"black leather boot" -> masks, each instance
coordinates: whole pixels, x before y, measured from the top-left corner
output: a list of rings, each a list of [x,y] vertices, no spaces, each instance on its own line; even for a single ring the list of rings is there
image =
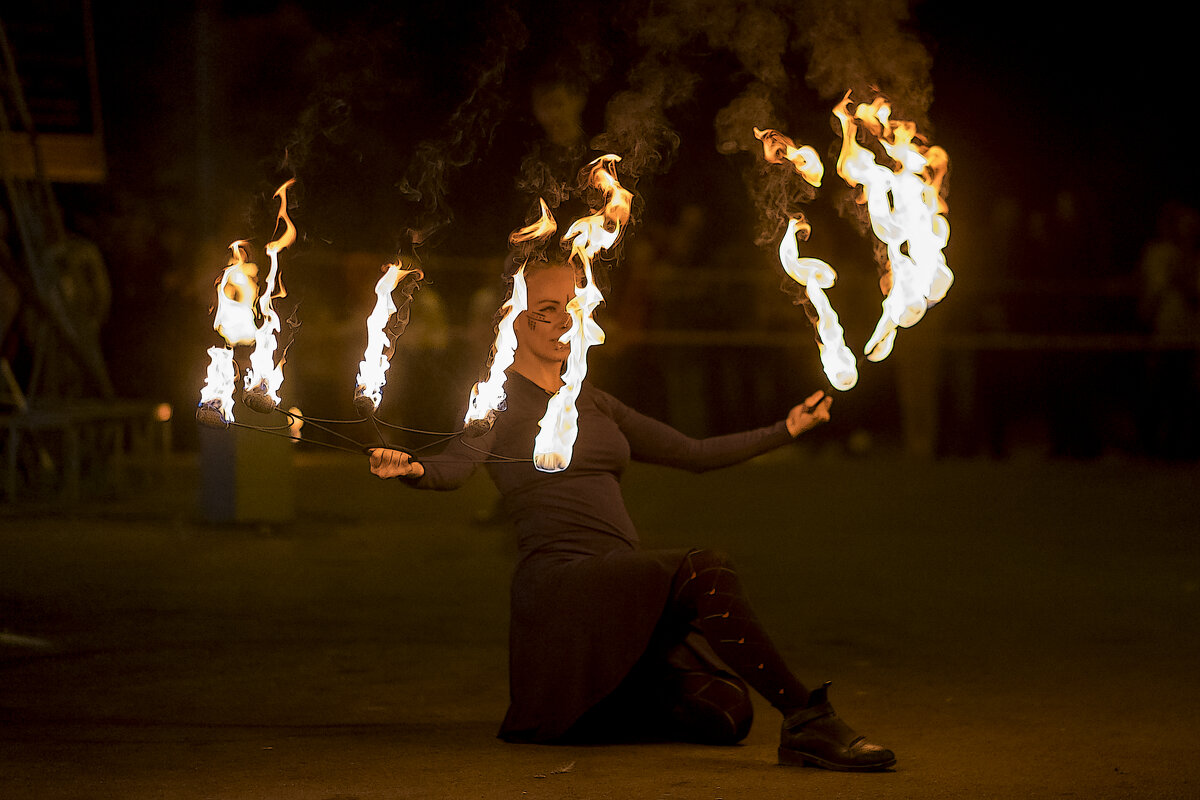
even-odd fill
[[[814,766],[837,771],[877,771],[893,767],[896,761],[893,751],[868,742],[854,731],[838,716],[827,699],[827,689],[831,683],[827,682],[811,693],[808,706],[786,717],[783,722],[778,756],[780,765]]]

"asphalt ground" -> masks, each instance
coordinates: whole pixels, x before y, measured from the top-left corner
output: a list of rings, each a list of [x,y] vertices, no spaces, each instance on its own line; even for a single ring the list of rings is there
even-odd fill
[[[296,453],[294,522],[209,524],[198,517],[196,458],[181,455],[136,494],[71,509],[6,508],[0,518],[0,798],[22,798],[709,798],[1190,798],[1200,796],[1200,525],[1198,468],[1122,460],[1057,462],[1040,459],[911,461],[881,452],[862,458],[796,447],[744,466],[702,476],[636,466],[624,481],[630,507],[648,546],[720,546],[736,558],[751,600],[802,681],[833,680],[833,704],[854,727],[897,752],[898,766],[883,774],[847,774],[777,766],[778,715],[763,702],[750,738],[737,747],[658,744],[577,747],[509,745],[494,737],[506,705],[507,584],[516,549],[504,526],[477,521],[493,497],[483,475],[455,494],[420,493],[370,476],[362,459],[335,453]]]

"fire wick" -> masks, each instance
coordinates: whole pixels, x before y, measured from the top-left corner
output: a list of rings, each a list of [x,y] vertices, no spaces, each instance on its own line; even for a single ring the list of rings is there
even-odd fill
[[[200,424],[208,427],[221,429],[230,427],[230,423],[219,408],[207,403],[198,406],[196,413],[197,420]]]
[[[256,412],[263,414],[267,414],[277,409],[277,405],[273,399],[262,389],[261,385],[243,392],[241,398],[242,403]]]
[[[484,435],[490,431],[495,421],[496,415],[496,410],[489,410],[487,414],[481,418],[471,420],[464,426],[463,433],[470,438],[478,438]]]
[[[378,447],[385,448],[394,449],[388,444],[376,418],[376,408],[374,403],[371,398],[360,394],[355,397],[353,401],[354,408],[358,412],[360,416],[371,421],[378,438],[379,443]],[[366,450],[371,449],[368,447],[363,449]]]

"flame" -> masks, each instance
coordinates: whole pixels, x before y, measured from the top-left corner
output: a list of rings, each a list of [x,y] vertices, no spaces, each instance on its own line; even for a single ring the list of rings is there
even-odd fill
[[[497,329],[497,334],[493,349],[493,357],[487,378],[473,386],[464,420],[464,425],[479,424],[490,424],[497,412],[503,409],[506,396],[503,387],[506,378],[505,372],[512,364],[517,343],[513,325],[516,318],[528,307],[528,294],[523,265],[514,276],[512,292],[503,307],[504,313]],[[557,231],[557,223],[543,198],[539,198],[539,219],[513,232],[509,238],[509,243],[515,245],[531,241],[549,238]]]
[[[254,303],[257,298],[257,265],[246,261],[244,247],[246,241],[235,241],[229,245],[232,256],[217,285],[217,302],[214,320],[214,328],[230,346],[254,342],[257,329],[255,320]]]
[[[822,260],[799,256],[798,241],[808,239],[812,228],[806,221],[792,217],[779,247],[779,258],[784,271],[805,289],[805,293],[817,316],[816,328],[819,351],[824,371],[832,386],[844,392],[856,385],[858,377],[854,356],[845,344],[843,331],[838,318],[824,291],[834,285],[838,276],[831,266]],[[797,148],[790,138],[773,129],[760,130],[756,127],[753,134],[763,143],[765,161],[777,164],[789,164],[812,186],[819,187],[824,173],[824,167],[815,149],[807,145]]]
[[[610,231],[611,239],[599,246],[602,248],[611,247],[619,237],[623,226],[627,223],[631,213],[632,193],[621,186],[615,175],[615,163],[621,160],[619,156],[610,154],[601,157],[592,162],[591,183],[605,193],[605,204],[601,211],[605,221],[605,229]],[[594,250],[589,253],[589,259],[595,255],[598,250]]]
[[[243,241],[236,241],[230,244],[231,258],[217,285],[217,302],[214,319],[214,328],[231,347],[209,347],[210,361],[199,404],[201,408],[210,408],[220,413],[225,422],[233,422],[233,393],[237,375],[232,346],[253,342],[257,333],[254,312],[254,302],[257,296],[257,266],[246,261]]]
[[[386,380],[386,373],[390,365],[388,349],[390,344],[386,331],[386,326],[390,317],[398,310],[390,295],[404,277],[420,270],[404,270],[397,264],[385,265],[384,273],[375,286],[376,304],[367,319],[367,344],[357,378],[356,396],[367,396],[377,411],[382,399],[382,390]]]
[[[815,187],[820,187],[824,172],[824,167],[815,149],[807,145],[797,148],[791,139],[774,129],[761,130],[755,126],[754,134],[763,144],[766,162],[779,164],[790,163],[806,182]]]
[[[517,343],[513,324],[518,315],[527,309],[528,295],[523,266],[514,274],[512,293],[503,306],[504,313],[498,326],[493,357],[488,376],[485,380],[477,383],[472,389],[464,422],[467,426],[474,422],[490,422],[498,411],[503,409],[506,396],[503,386],[506,379],[505,372],[512,364]]]
[[[233,413],[233,393],[237,375],[237,371],[234,362],[234,351],[228,347],[210,347],[208,351],[210,362],[207,372],[205,384],[201,391],[200,406],[210,408],[218,412],[227,423],[235,421]]]
[[[910,327],[922,318],[926,311],[944,297],[954,279],[942,252],[949,238],[949,227],[939,189],[949,161],[943,149],[915,145],[916,129],[914,123],[890,120],[891,107],[880,97],[870,105],[858,105],[853,115],[848,112],[850,92],[832,111],[841,123],[843,139],[836,170],[851,187],[862,186],[874,234],[887,246],[888,270],[881,283],[886,293],[879,322],[864,350],[870,360],[881,361],[891,353],[898,327]],[[894,170],[877,163],[871,151],[858,144],[855,137],[860,124],[872,134],[898,166]]]
[[[547,238],[555,233],[557,229],[557,224],[555,220],[543,198],[539,198],[540,215],[538,220],[513,232],[509,238],[510,244],[517,244],[529,241]]]
[[[282,184],[276,191],[274,196],[280,199],[280,208],[277,216],[278,220],[284,223],[284,231],[277,239],[267,244],[265,249],[269,253],[277,253],[294,243],[296,238],[296,229],[287,213],[287,205],[286,194],[288,189],[296,182],[292,179]]]
[[[250,366],[245,376],[245,389],[267,395],[275,404],[281,401],[278,392],[283,380],[283,359],[276,365],[274,360],[277,341],[275,334],[281,329],[280,319],[272,304],[273,297],[284,297],[287,293],[279,281],[279,294],[274,294],[279,272],[278,254],[296,240],[296,230],[287,213],[286,191],[296,181],[290,180],[279,187],[274,196],[281,200],[277,219],[284,223],[284,231],[279,238],[267,244],[265,249],[271,263],[264,289],[259,299],[259,310],[262,320],[254,338],[256,346],[250,357]]]
[[[843,391],[853,388],[858,378],[854,355],[844,343],[843,331],[836,313],[823,291],[832,287],[838,277],[830,265],[820,259],[799,257],[798,240],[807,239],[811,229],[807,223],[794,218],[789,221],[788,229],[779,247],[779,258],[784,270],[791,278],[804,287],[809,300],[818,315],[817,332],[819,339],[819,351],[824,371],[833,387]]]
[[[589,347],[604,343],[604,332],[591,316],[604,299],[594,279],[591,262],[599,252],[612,247],[618,240],[630,216],[632,193],[622,187],[615,176],[615,165],[621,158],[610,153],[593,161],[588,182],[604,194],[604,206],[575,222],[562,239],[571,245],[571,259],[577,259],[584,271],[584,283],[576,286],[575,295],[566,307],[573,324],[560,340],[572,346],[563,375],[564,384],[549,401],[534,446],[534,462],[537,469],[547,472],[561,471],[569,466],[577,433],[577,398],[587,371],[586,354]]]

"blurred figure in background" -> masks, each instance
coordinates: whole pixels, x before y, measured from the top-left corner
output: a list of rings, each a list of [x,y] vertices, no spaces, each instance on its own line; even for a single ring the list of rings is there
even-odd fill
[[[1148,413],[1140,415],[1142,445],[1150,456],[1165,458],[1195,458],[1200,452],[1195,416],[1200,382],[1200,359],[1196,356],[1200,342],[1200,211],[1172,201],[1161,209],[1156,237],[1145,247],[1138,268],[1140,291],[1138,310],[1141,321],[1157,340],[1147,359]]]

